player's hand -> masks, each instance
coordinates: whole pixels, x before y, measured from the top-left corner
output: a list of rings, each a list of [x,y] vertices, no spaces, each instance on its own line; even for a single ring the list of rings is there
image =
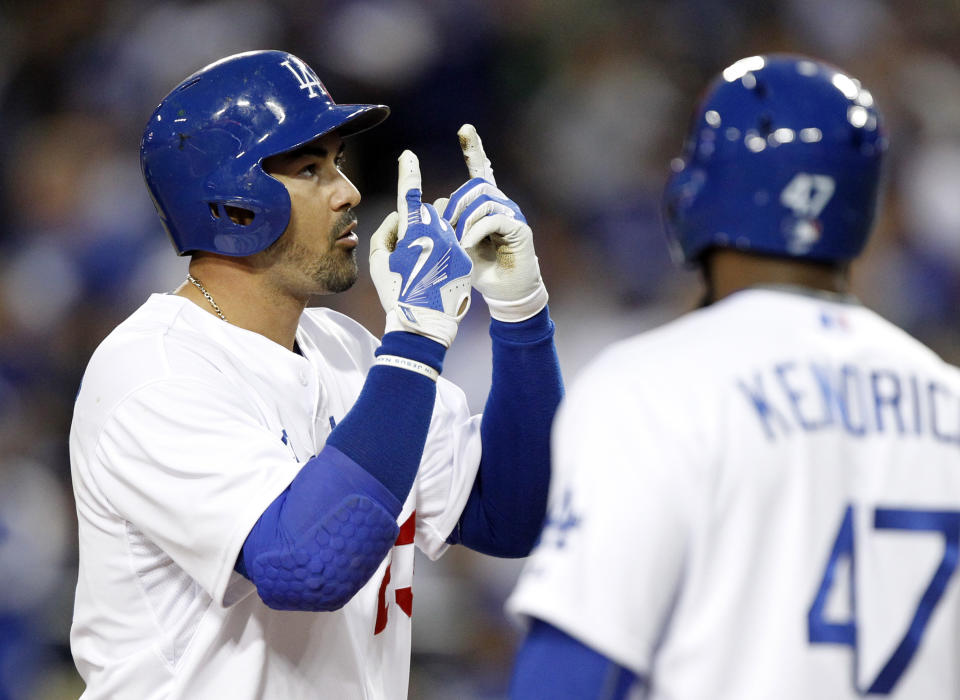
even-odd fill
[[[469,309],[472,265],[470,258],[459,244],[452,228],[431,205],[421,204],[421,176],[417,157],[411,151],[404,151],[399,159],[397,212],[391,213],[372,236],[370,258],[371,276],[387,315],[385,332],[404,330],[428,337],[448,348],[456,335],[459,323]]]
[[[474,263],[472,283],[482,294],[494,319],[507,322],[523,321],[539,313],[547,304],[548,295],[542,280],[533,243],[533,234],[518,206],[496,187],[491,163],[485,155],[480,137],[472,125],[466,124],[457,132],[471,179],[455,191],[448,200],[438,200],[434,205],[456,229],[457,237]]]

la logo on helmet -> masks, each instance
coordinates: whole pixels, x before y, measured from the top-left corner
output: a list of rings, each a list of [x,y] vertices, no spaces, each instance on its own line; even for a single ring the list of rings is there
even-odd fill
[[[328,93],[316,74],[304,63],[299,59],[293,56],[290,56],[280,64],[288,69],[298,82],[301,90],[307,89],[309,98],[319,97]],[[320,91],[315,93],[315,88]]]

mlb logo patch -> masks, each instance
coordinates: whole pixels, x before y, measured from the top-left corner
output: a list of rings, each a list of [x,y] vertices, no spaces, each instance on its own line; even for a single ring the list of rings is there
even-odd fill
[[[824,309],[820,313],[820,325],[826,330],[836,330],[845,332],[850,330],[850,325],[845,313],[842,311]]]

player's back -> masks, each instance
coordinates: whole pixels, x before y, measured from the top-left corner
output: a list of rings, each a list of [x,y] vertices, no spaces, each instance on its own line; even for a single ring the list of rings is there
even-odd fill
[[[746,290],[657,330],[613,346],[580,375],[569,392],[554,429],[555,476],[550,519],[510,604],[512,609],[544,619],[650,680],[648,696],[656,699],[855,698],[863,693],[929,700],[960,697],[960,573],[956,572],[960,539],[960,373],[908,335],[862,306],[783,290]]]
[[[700,484],[699,512],[691,518],[683,585],[653,668],[662,697],[705,697],[852,698],[863,692],[930,699],[960,696],[960,674],[955,660],[960,654],[960,576],[955,572],[960,541],[960,375],[923,346],[865,308],[776,291],[749,291],[689,319],[690,338],[673,340],[690,349],[676,360],[698,366],[688,402],[701,401],[693,413],[707,428],[696,437],[701,463],[691,465]],[[674,365],[677,383],[691,368]]]

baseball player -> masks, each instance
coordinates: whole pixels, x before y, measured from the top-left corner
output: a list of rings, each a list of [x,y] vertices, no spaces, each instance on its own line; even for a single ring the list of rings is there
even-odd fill
[[[666,231],[686,261],[700,267],[706,286],[705,306],[661,328],[608,347],[577,379],[561,406],[553,431],[553,467],[547,525],[507,605],[531,623],[517,660],[511,687],[513,698],[800,699],[875,696],[936,700],[960,697],[960,550],[960,374],[923,345],[860,304],[849,293],[848,264],[862,251],[873,220],[881,158],[888,145],[871,92],[846,73],[810,58],[777,55],[748,57],[724,69],[705,94],[665,192]]]
[[[70,646],[89,698],[285,698],[405,698],[409,675],[414,546],[434,560],[456,542],[495,556],[526,556],[546,513],[550,423],[563,390],[530,228],[515,204],[496,188],[480,139],[470,125],[459,132],[471,179],[438,207],[424,204],[417,156],[406,150],[399,159],[397,208],[372,236],[369,268],[387,317],[382,341],[336,311],[305,308],[310,295],[342,292],[357,280],[357,191],[340,170],[346,138],[378,124],[389,114],[383,105],[336,105],[312,69],[288,52],[260,51],[227,57],[186,78],[157,106],[142,137],[141,162],[148,187],[178,254],[191,256],[188,279],[174,294],[155,294],[106,338],[89,362],[76,403],[69,447],[79,523],[80,565]],[[492,315],[493,381],[484,416],[470,416],[463,392],[437,375],[470,301],[471,283],[482,293]]]

